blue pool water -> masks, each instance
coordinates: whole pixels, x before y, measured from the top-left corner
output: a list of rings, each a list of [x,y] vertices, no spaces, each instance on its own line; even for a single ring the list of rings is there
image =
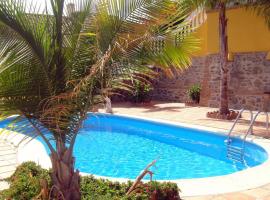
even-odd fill
[[[76,167],[82,172],[103,176],[134,179],[146,165],[150,163],[153,159],[158,159],[156,165],[151,169],[154,173],[154,179],[159,180],[167,180],[191,178],[197,178],[224,175],[258,165],[264,162],[268,156],[264,149],[257,145],[248,142],[246,145],[245,158],[246,164],[235,163],[226,158],[226,146],[224,142],[226,136],[211,132],[177,126],[132,118],[110,115],[99,114],[97,115],[91,115],[86,119],[75,144]],[[241,140],[234,138],[232,144],[241,146]]]
[[[229,174],[253,166],[259,165],[267,159],[267,153],[260,147],[251,143],[247,143],[245,157],[246,165],[235,163],[226,158],[226,146],[224,140],[227,138],[223,135],[205,131],[142,120],[112,115],[104,115],[100,114],[89,118],[84,122],[84,127],[81,131],[75,146],[75,154],[77,158],[76,167],[85,172],[103,176],[113,177],[130,178],[134,179],[146,165],[150,163],[153,159],[158,159],[156,166],[151,169],[154,173],[154,178],[158,180],[168,180],[184,178],[199,178]],[[240,139],[233,139],[234,145],[242,145]]]

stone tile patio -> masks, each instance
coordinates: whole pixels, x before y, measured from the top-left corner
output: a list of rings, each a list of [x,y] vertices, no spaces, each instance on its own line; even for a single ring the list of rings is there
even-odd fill
[[[154,102],[147,105],[136,105],[129,103],[113,104],[113,110],[115,114],[125,114],[145,117],[166,120],[177,122],[203,126],[219,129],[222,131],[226,131],[230,129],[234,121],[218,120],[206,118],[206,112],[217,110],[215,108],[201,107],[185,107],[185,105],[181,103],[172,103]],[[183,198],[186,200],[270,200],[270,184],[263,186],[258,188],[234,193],[230,193],[219,195],[189,197]],[[261,136],[268,138],[270,137],[270,130],[266,130],[265,122],[266,118],[265,114],[260,114],[258,117],[257,122],[254,126],[254,135]],[[244,112],[239,124],[236,125],[234,134],[242,134],[246,132],[249,126],[250,114],[249,112]]]
[[[139,116],[158,119],[167,120],[174,122],[186,123],[196,125],[204,126],[219,129],[224,131],[228,131],[231,127],[233,125],[233,121],[222,120],[216,119],[211,119],[206,117],[206,113],[210,111],[214,111],[218,109],[206,107],[187,107],[182,103],[172,103],[155,102],[145,105],[136,105],[129,103],[114,104],[113,109],[114,113],[134,115]],[[262,136],[266,138],[270,137],[270,128],[267,132],[266,127],[266,117],[264,113],[261,113],[257,118],[256,122],[254,126],[254,135]],[[249,126],[250,118],[250,113],[245,111],[242,116],[235,128],[235,134],[240,134],[246,132]],[[253,115],[255,115],[257,111],[253,111]]]

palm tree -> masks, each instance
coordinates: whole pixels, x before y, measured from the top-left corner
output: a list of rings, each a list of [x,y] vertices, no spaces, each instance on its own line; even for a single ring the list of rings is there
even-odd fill
[[[220,67],[221,76],[220,83],[220,97],[219,114],[224,116],[228,114],[229,112],[228,101],[228,48],[227,27],[227,22],[228,20],[226,16],[226,4],[230,3],[233,0],[184,0],[184,3],[187,8],[191,10],[200,9],[205,9],[203,10],[212,9],[218,9],[219,13],[219,37]]]
[[[188,12],[182,8],[181,4],[171,0],[113,0],[101,0],[92,7],[89,0],[51,0],[44,12],[38,5],[26,6],[24,2],[19,0],[6,0],[0,2],[0,108],[4,117],[15,113],[19,114],[13,127],[15,131],[22,132],[27,136],[36,137],[41,137],[49,148],[52,165],[51,175],[56,195],[61,194],[68,200],[80,200],[79,171],[74,169],[75,160],[73,150],[77,135],[83,121],[87,117],[87,113],[95,103],[96,99],[103,95],[104,91],[111,91],[115,88],[127,89],[131,87],[127,83],[137,80],[143,80],[147,77],[154,78],[157,74],[150,66],[154,66],[164,71],[168,74],[173,74],[175,70],[181,70],[189,65],[191,53],[196,50],[197,42],[189,33],[189,23],[186,19]],[[66,10],[65,5],[72,2],[71,9]]]
[[[228,47],[227,26],[227,22],[228,20],[226,16],[226,2],[224,1],[220,1],[216,3],[219,9],[219,30],[220,50],[220,64],[221,74],[220,95],[220,101],[219,114],[222,115],[226,115],[229,113],[228,102],[228,65]]]
[[[255,10],[259,15],[264,16],[269,27],[270,27],[270,0],[237,0],[239,1],[233,0],[184,0],[185,7],[188,9],[193,10],[200,8],[206,9],[218,9],[219,15],[219,36],[220,70],[221,74],[220,89],[220,95],[219,114],[225,116],[229,113],[228,100],[228,70],[229,72],[228,65],[228,46],[227,25],[226,8],[229,4],[236,3],[244,6],[244,5]]]

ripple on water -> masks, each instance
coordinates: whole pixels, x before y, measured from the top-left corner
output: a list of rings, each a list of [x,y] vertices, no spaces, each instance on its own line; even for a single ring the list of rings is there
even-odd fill
[[[75,146],[76,166],[80,171],[103,176],[134,179],[145,166],[153,160],[158,158],[158,161],[152,169],[154,173],[154,179],[161,180],[187,178],[199,178],[229,174],[237,171],[234,165],[230,163],[200,154],[196,152],[189,151],[178,147],[142,137],[118,132],[94,131],[89,132],[82,130],[80,135],[79,135]]]

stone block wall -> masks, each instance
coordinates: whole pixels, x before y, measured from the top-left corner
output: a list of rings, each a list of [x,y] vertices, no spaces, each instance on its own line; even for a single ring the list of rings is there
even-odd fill
[[[179,74],[175,74],[175,78],[169,78],[164,75],[161,75],[154,85],[153,98],[157,100],[172,101],[179,102],[183,102],[187,100],[187,96],[186,92],[187,90],[190,86],[203,80],[203,75],[204,75],[202,66],[204,66],[205,58],[194,58],[192,63],[192,67],[190,67]]]
[[[255,52],[251,53],[238,53],[234,54],[234,60],[229,63],[228,93],[229,97],[229,108],[238,109],[244,108],[254,110],[264,110],[268,109],[270,111],[269,94],[265,94],[270,92],[270,61],[266,59],[267,52]],[[200,104],[203,106],[215,107],[219,106],[220,69],[219,67],[220,61],[218,53],[213,55],[209,55],[205,57],[198,57],[193,59],[192,66],[181,74],[173,79],[169,79],[163,76],[159,79],[155,85],[155,89],[153,93],[154,99],[161,100],[183,102],[188,99],[186,91],[193,83],[200,83],[202,87],[201,100]]]

